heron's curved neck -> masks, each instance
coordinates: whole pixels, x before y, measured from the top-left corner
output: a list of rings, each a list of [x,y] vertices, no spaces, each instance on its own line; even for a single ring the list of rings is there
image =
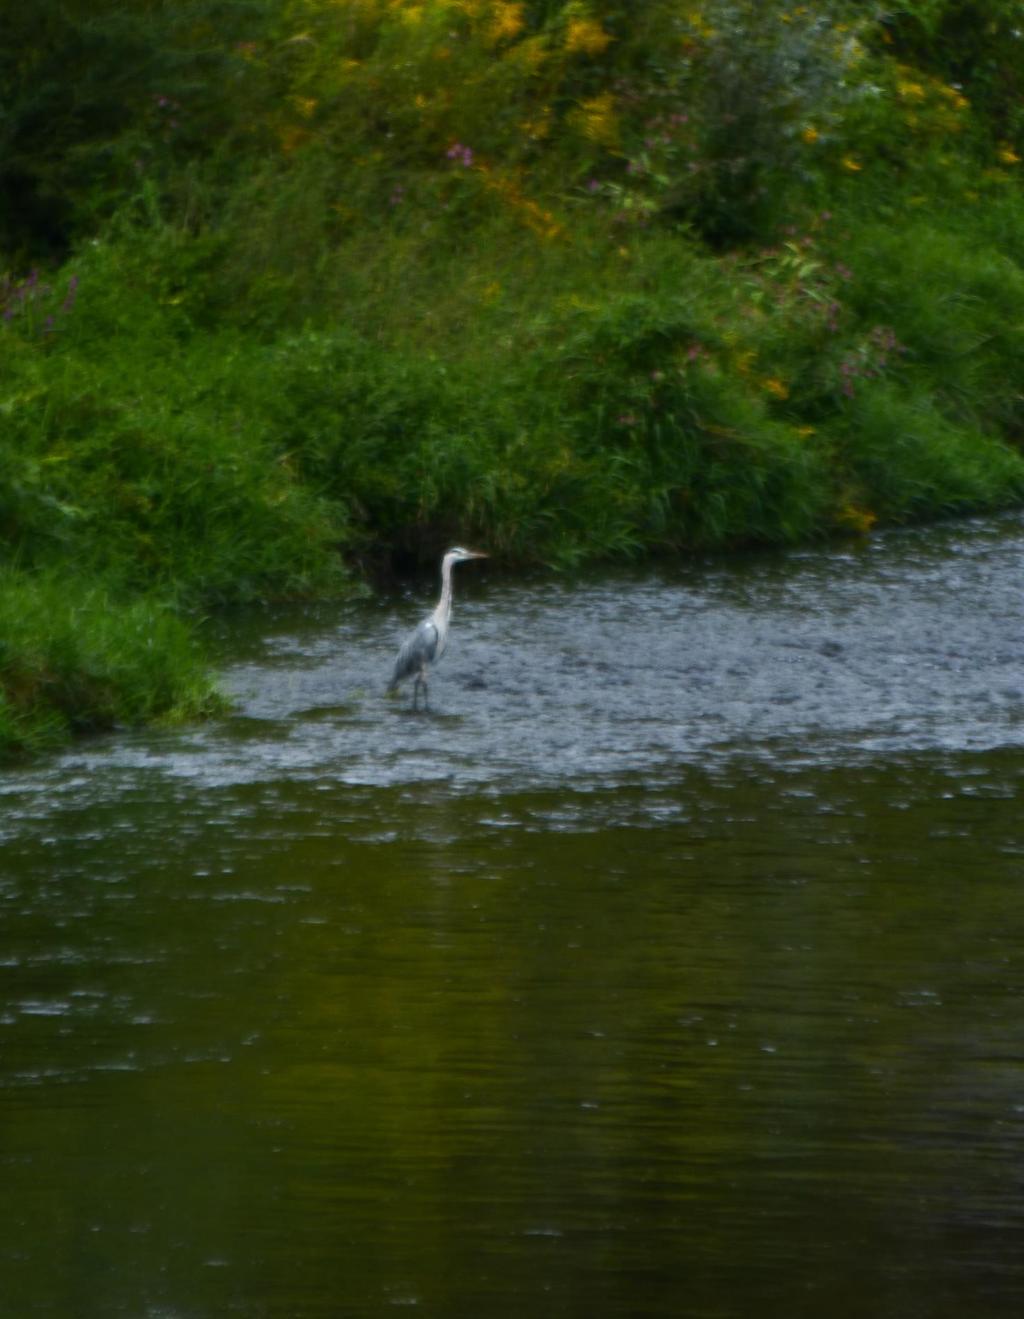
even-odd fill
[[[452,575],[453,563],[446,558],[442,564],[442,585],[440,598],[436,612],[441,616],[446,619],[450,616],[452,604]]]

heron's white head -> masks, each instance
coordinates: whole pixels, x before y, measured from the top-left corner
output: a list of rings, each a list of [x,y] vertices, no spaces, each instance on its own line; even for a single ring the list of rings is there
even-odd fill
[[[483,558],[489,556],[484,552],[477,551],[459,547],[453,547],[444,556],[443,562],[453,564],[469,560]]]

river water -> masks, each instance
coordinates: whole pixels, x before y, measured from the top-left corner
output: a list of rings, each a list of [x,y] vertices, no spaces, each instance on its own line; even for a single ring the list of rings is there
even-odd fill
[[[233,715],[200,728],[106,737],[0,779],[0,1316],[357,1319],[407,1308],[441,1319],[1014,1316],[1024,1313],[1024,833],[1017,798],[1024,761],[1024,520],[1015,516],[872,537],[863,543],[558,582],[510,582],[487,564],[458,568],[452,641],[423,715],[381,694],[399,638],[433,602],[433,581],[371,603],[233,619],[221,640]]]

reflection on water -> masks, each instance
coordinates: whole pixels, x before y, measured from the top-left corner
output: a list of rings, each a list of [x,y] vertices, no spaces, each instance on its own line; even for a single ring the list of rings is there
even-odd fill
[[[413,1309],[436,1316],[997,1316],[1023,1312],[1024,841],[1016,799],[1024,759],[1019,518],[878,538],[867,545],[558,585],[465,576],[429,717],[382,698],[395,641],[430,598],[432,583],[396,602],[237,623],[225,643],[238,714],[211,728],[104,739],[0,783],[0,1316],[329,1319]]]

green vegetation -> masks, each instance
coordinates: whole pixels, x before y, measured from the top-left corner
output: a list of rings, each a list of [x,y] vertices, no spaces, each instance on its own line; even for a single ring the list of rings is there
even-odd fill
[[[0,695],[0,742],[8,753],[44,748],[74,732],[98,731],[119,723],[195,717],[220,708],[185,624],[167,606],[142,597],[126,602],[112,598],[104,587],[88,586],[50,574],[5,572],[0,577],[0,626],[3,685]]]
[[[506,562],[568,566],[590,559],[794,541],[1017,501],[1024,495],[1024,203],[1022,197],[1024,43],[1017,0],[916,0],[877,8],[835,0],[795,7],[776,0],[420,0],[40,0],[15,14],[0,59],[5,100],[0,118],[0,547],[7,564],[0,588],[0,749],[37,746],[77,729],[197,713],[216,701],[201,676],[188,620],[212,605],[349,589],[348,564],[389,553],[398,562],[433,556],[449,538],[479,539]]]

